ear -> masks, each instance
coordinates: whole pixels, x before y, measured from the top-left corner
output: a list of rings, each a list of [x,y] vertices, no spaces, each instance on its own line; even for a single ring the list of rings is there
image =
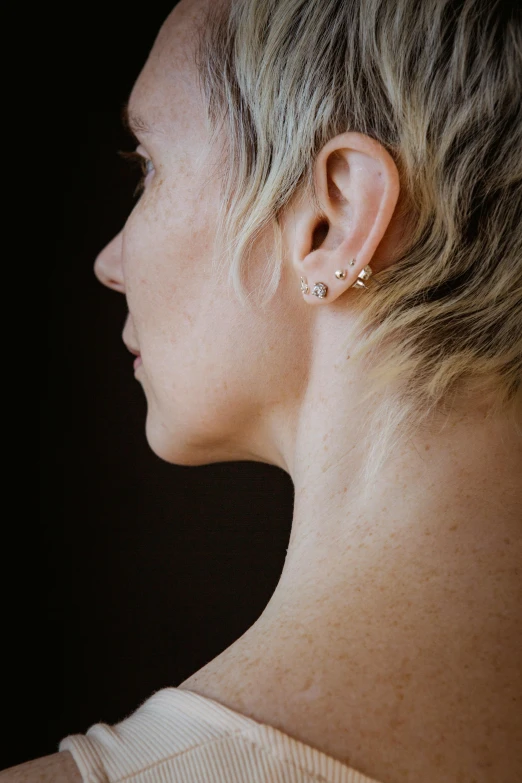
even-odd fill
[[[394,160],[380,143],[364,134],[349,132],[334,137],[323,147],[316,160],[314,171],[316,190],[323,211],[320,215],[309,197],[302,198],[294,210],[294,229],[291,251],[294,269],[308,285],[308,292],[303,291],[304,300],[311,305],[331,302],[353,286],[360,272],[371,263],[378,246],[390,224],[399,195],[399,175]],[[311,293],[318,281],[326,285],[326,296],[320,297]],[[335,271],[346,272],[344,279],[337,279]]]

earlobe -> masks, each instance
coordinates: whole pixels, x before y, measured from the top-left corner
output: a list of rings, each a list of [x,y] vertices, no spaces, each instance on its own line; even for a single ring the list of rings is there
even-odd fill
[[[302,294],[310,294],[321,299],[326,298],[328,291],[328,286],[322,282],[316,282],[311,291],[309,285],[305,278],[300,277],[301,289]],[[355,282],[351,284],[351,288],[361,288],[368,289],[367,282],[373,274],[373,270],[369,264],[359,273]],[[335,277],[340,280],[346,279],[347,275],[347,270],[336,270]],[[357,263],[354,258],[349,262],[352,267]],[[338,296],[343,292],[341,291]]]
[[[363,134],[349,132],[335,137],[320,152],[315,163],[314,180],[322,211],[319,216],[311,199],[302,201],[298,207],[296,239],[293,256],[295,268],[299,275],[302,295],[309,304],[334,301],[349,288],[368,288],[373,283],[370,279],[375,270],[370,266],[380,243],[391,223],[399,193],[399,179],[397,167],[391,156],[380,143]],[[326,224],[328,228],[320,245],[313,245],[319,226]]]

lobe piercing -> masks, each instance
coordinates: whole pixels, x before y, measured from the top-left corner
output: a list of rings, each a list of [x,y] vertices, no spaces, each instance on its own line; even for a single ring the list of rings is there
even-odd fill
[[[327,294],[328,288],[325,284],[321,282],[317,282],[312,290],[312,294],[320,298],[325,298]]]

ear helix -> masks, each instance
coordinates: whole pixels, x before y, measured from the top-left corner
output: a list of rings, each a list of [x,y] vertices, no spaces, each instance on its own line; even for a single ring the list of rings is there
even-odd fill
[[[328,292],[328,286],[323,282],[316,282],[311,291],[307,281],[302,275],[300,279],[301,291],[304,294],[310,294],[322,299],[326,297]],[[355,282],[349,287],[358,288],[363,288],[368,289],[366,283],[374,272],[368,264],[359,274]],[[335,277],[340,280],[344,280],[347,275],[347,270],[337,270],[335,273]],[[349,263],[350,266],[354,266],[356,262],[353,258]]]

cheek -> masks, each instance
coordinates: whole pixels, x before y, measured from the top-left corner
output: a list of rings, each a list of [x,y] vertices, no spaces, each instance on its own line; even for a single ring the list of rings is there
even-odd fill
[[[181,464],[201,464],[229,456],[230,451],[219,452],[220,444],[229,444],[232,436],[239,442],[241,433],[251,429],[260,405],[280,405],[284,385],[280,384],[285,372],[289,374],[291,399],[298,394],[302,379],[296,364],[300,356],[301,332],[294,351],[287,351],[293,324],[299,323],[288,302],[293,300],[300,306],[300,296],[277,296],[268,310],[241,308],[226,280],[215,281],[211,273],[218,195],[214,192],[198,193],[179,179],[167,192],[163,187],[145,194],[130,217],[123,233],[122,259],[128,305],[143,363],[138,377],[144,388],[148,403],[147,432],[150,445],[160,457]],[[272,233],[267,231],[267,246],[259,249],[262,272]]]
[[[203,195],[191,186],[190,178],[182,175],[167,187],[164,183],[145,193],[128,220],[123,233],[122,260],[127,300],[135,336],[143,361],[142,379],[149,399],[166,414],[174,405],[188,414],[198,398],[200,409],[211,379],[214,390],[222,385],[223,362],[237,333],[233,320],[235,309],[226,291],[217,291],[212,275],[212,257],[216,220],[214,195],[208,185]]]
[[[160,183],[144,195],[127,222],[123,235],[123,272],[129,309],[137,328],[167,327],[169,313],[179,314],[184,302],[194,299],[201,281],[199,274],[207,261],[210,265],[210,240],[212,233],[209,221],[199,214],[205,205],[195,199],[189,188],[183,186],[183,181],[178,181],[169,188]]]

